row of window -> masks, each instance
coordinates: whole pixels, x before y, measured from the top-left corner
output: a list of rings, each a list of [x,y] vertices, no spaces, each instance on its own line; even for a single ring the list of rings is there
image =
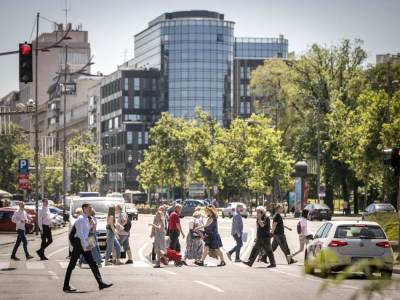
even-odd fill
[[[249,84],[240,84],[240,96],[242,97],[246,97],[251,95],[251,92]]]
[[[210,43],[190,42],[179,42],[174,43],[165,43],[164,45],[164,49],[165,49],[172,52],[173,51],[184,51],[197,50],[213,52],[224,52],[228,54],[234,53],[233,52],[233,47],[231,43]]]
[[[126,134],[127,139],[126,140],[126,144],[128,145],[132,145],[134,137],[137,139],[137,145],[148,145],[149,141],[149,134],[147,131],[143,132],[139,131],[135,132],[131,131],[127,131]]]
[[[186,79],[183,81],[171,81],[169,85],[170,90],[171,89],[205,89],[218,90],[223,92],[225,88],[225,82],[221,80],[219,81],[203,80],[199,81],[192,79],[194,80],[186,80]]]
[[[215,89],[213,90],[209,89],[209,90],[202,89],[198,88],[200,89],[169,89],[169,103],[171,103],[175,99],[179,98],[183,98],[183,100],[190,99],[209,99],[212,101],[217,99],[221,99],[226,96],[230,93],[223,91],[225,90],[219,90]]]
[[[157,100],[157,97],[153,96],[145,96],[139,97],[141,96],[136,96],[132,97],[124,96],[123,101],[124,101],[123,106],[124,109],[153,109],[155,110],[159,108],[159,104]]]
[[[226,70],[220,71],[210,69],[208,70],[201,70],[197,69],[193,70],[187,70],[181,69],[183,70],[169,70],[168,74],[169,74],[169,82],[176,80],[180,81],[181,79],[185,81],[194,80],[199,82],[199,86],[201,86],[203,81],[215,81],[224,82],[227,77],[229,78],[230,70]]]
[[[243,57],[264,58],[268,58],[272,57],[279,58],[286,58],[287,56],[287,54],[283,55],[283,51],[263,50],[258,51],[254,50],[249,50],[245,49],[243,50],[236,50],[235,53],[235,57]]]
[[[105,98],[121,90],[121,82],[120,78],[101,87],[101,97],[104,98]]]
[[[200,43],[201,42],[212,42],[223,43],[231,45],[233,44],[234,38],[231,36],[226,34],[220,33],[214,33],[210,32],[198,33],[191,32],[189,33],[176,34],[164,35],[163,37],[164,41],[168,41],[169,43],[173,42],[180,43],[183,41],[196,41]]]
[[[251,112],[251,106],[250,102],[240,102],[240,106],[239,113],[242,114],[250,114]]]
[[[102,115],[106,115],[110,113],[118,110],[121,109],[121,103],[120,98],[117,98],[102,104],[101,107],[101,111]]]
[[[124,114],[124,121],[135,121],[152,123],[158,121],[160,117],[159,115],[147,114],[146,115],[140,114]]]
[[[173,27],[177,28],[181,28],[185,26],[191,26],[195,25],[206,26],[212,26],[217,28],[220,27],[224,28],[229,27],[232,31],[234,27],[234,23],[229,21],[216,20],[208,19],[196,19],[198,20],[190,19],[182,19],[178,20],[167,20],[161,23],[161,26],[164,28]]]

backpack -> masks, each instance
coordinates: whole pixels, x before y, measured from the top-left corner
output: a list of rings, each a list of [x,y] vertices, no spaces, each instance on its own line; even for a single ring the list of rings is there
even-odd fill
[[[127,218],[127,221],[125,225],[124,226],[124,231],[129,232],[130,232],[131,228],[132,225],[131,220],[130,218]]]
[[[297,223],[297,233],[300,234],[302,233],[302,229],[300,221]]]
[[[75,244],[74,243],[74,240],[76,232],[76,229],[75,224],[74,224],[71,229],[71,230],[69,234],[69,240],[71,245]]]

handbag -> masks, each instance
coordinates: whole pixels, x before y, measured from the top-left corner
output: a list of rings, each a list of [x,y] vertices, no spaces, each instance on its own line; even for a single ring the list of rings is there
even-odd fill
[[[245,243],[247,242],[248,238],[248,233],[247,232],[243,232],[241,238],[242,238],[242,242]]]

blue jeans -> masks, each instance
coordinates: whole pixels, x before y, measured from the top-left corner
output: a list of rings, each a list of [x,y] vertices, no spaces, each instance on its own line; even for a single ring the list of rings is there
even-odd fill
[[[121,254],[121,247],[113,231],[108,229],[107,230],[107,245],[105,259],[106,261],[110,258],[113,248],[115,248],[117,259],[119,259]]]
[[[26,258],[27,256],[28,258],[29,254],[27,247],[27,241],[25,231],[21,229],[18,229],[17,232],[17,239],[14,247],[12,253],[12,257],[14,257],[15,256],[21,242],[23,243],[23,247],[25,254]]]
[[[92,251],[91,251],[93,259],[97,264],[98,265],[100,265],[102,261],[102,259],[99,246],[98,247],[98,242],[97,237],[95,234],[94,236],[96,243],[96,247],[92,248]],[[80,263],[86,263],[85,259],[84,258],[83,254],[81,254],[79,259]]]
[[[235,247],[231,249],[228,253],[231,254],[234,252],[236,252],[236,257],[234,258],[239,259],[240,257],[240,251],[243,244],[241,236],[239,236],[236,234],[232,236],[235,239],[236,245]]]

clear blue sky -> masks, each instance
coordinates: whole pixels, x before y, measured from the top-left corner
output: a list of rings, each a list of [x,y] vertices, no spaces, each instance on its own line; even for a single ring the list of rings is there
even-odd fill
[[[107,74],[115,70],[117,65],[123,62],[125,48],[127,52],[127,58],[133,57],[133,35],[146,28],[148,22],[162,13],[179,10],[200,9],[216,11],[225,14],[225,18],[235,22],[235,36],[259,36],[274,37],[283,33],[289,40],[289,51],[304,52],[311,44],[316,43],[329,46],[345,38],[360,38],[364,40],[369,62],[374,62],[376,53],[400,53],[400,0],[248,0],[243,1],[225,0],[67,0],[70,4],[69,21],[75,24],[81,23],[84,30],[89,30],[89,38],[95,63],[93,70]],[[0,0],[0,52],[16,50],[18,43],[29,39],[36,12],[40,12],[43,17],[64,23],[65,16],[62,10],[65,6],[65,0]],[[0,97],[18,88],[18,55],[0,56]],[[41,20],[41,32],[51,31],[52,24]]]

